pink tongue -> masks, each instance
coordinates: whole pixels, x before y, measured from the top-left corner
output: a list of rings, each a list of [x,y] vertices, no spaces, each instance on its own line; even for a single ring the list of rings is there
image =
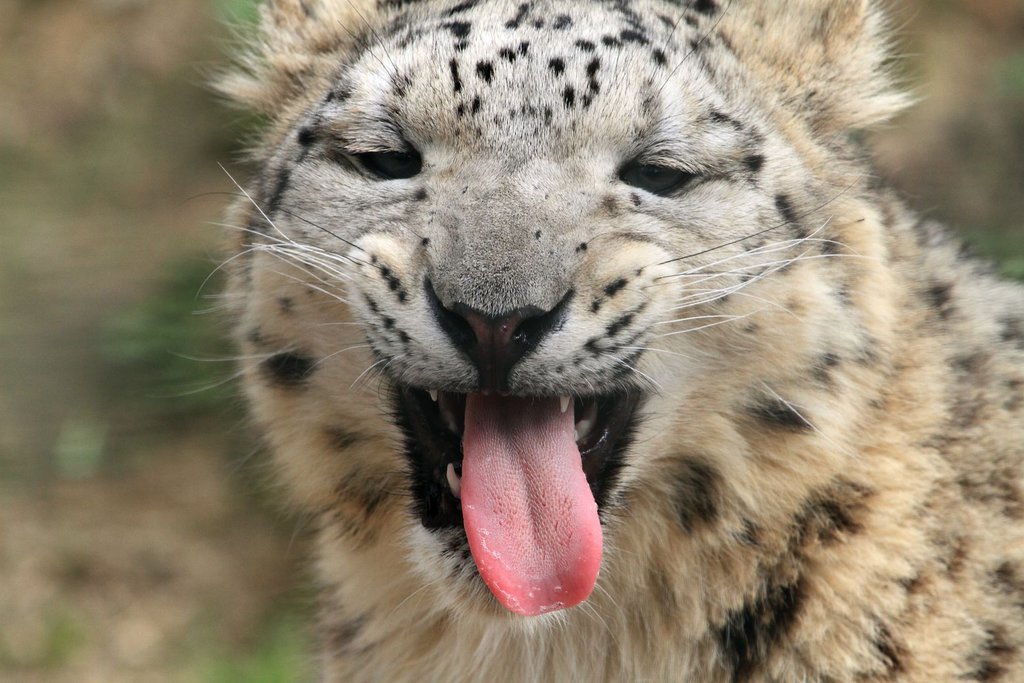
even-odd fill
[[[472,554],[483,579],[500,603],[514,613],[531,616],[573,606],[587,599],[595,584],[602,555],[602,537],[596,504],[586,480],[574,435],[574,415],[571,404],[563,414],[558,398],[507,398],[470,394],[466,404],[461,491],[464,522]]]

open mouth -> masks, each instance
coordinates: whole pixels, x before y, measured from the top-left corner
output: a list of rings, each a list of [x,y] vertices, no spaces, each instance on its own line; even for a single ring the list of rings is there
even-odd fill
[[[478,571],[499,602],[511,611],[528,616],[579,604],[588,596],[596,580],[601,554],[600,508],[606,504],[621,464],[621,455],[630,441],[640,394],[617,393],[588,397],[532,397],[434,392],[401,385],[397,391],[397,417],[407,434],[407,450],[414,472],[413,490],[423,525],[428,528],[463,527]]]

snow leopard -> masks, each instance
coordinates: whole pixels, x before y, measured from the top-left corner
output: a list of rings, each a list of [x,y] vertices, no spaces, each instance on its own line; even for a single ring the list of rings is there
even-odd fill
[[[883,3],[869,0],[271,0],[262,7],[258,33],[218,82],[222,92],[266,122],[250,150],[256,170],[231,210],[226,299],[240,348],[244,391],[291,503],[315,521],[318,667],[324,681],[1021,681],[1024,672],[1024,288],[1000,278],[940,226],[912,212],[873,170],[866,135],[910,102],[892,71],[892,22]]]

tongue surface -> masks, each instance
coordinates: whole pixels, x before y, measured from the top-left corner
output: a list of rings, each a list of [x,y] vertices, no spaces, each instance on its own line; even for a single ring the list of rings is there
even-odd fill
[[[500,603],[514,613],[530,616],[570,607],[588,598],[595,584],[601,560],[602,538],[596,503],[586,480],[574,434],[574,414],[571,406],[563,414],[558,398],[497,397],[472,394],[467,397],[464,434],[461,493],[463,517],[471,551],[482,578]]]

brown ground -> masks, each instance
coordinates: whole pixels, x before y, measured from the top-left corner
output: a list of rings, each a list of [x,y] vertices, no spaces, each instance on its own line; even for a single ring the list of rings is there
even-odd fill
[[[244,175],[233,143],[245,121],[220,107],[202,87],[204,67],[220,58],[214,10],[247,7],[247,0],[0,0],[0,679],[7,681],[287,681],[301,677],[303,593],[296,563],[302,554],[301,523],[271,513],[262,471],[231,390],[190,391],[230,377],[231,364],[184,361],[173,353],[202,357],[224,355],[215,318],[188,315],[212,303],[190,295],[214,265],[221,196],[189,198],[232,189],[217,161]],[[917,87],[924,104],[876,138],[885,174],[895,179],[916,206],[965,229],[981,248],[1000,257],[1006,270],[1024,277],[1024,8],[1018,0],[915,0],[902,13],[906,79]]]

